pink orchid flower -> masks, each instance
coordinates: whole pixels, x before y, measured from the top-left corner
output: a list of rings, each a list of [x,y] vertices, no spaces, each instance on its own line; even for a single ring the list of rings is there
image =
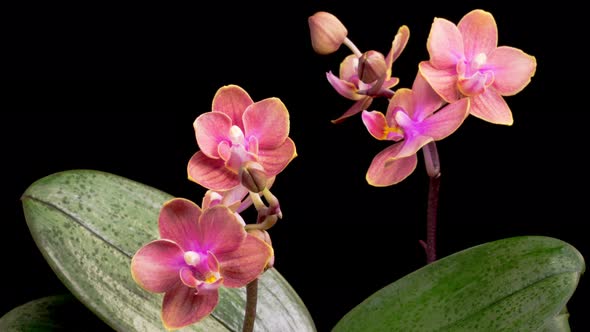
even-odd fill
[[[498,35],[496,23],[492,15],[488,12],[478,9],[470,12],[463,17],[457,25],[445,19],[435,17],[427,42],[427,47],[430,57],[430,61],[422,61],[419,65],[420,72],[440,96],[447,102],[452,102],[467,96],[470,100],[470,114],[491,123],[509,125],[513,123],[512,112],[502,96],[511,96],[521,91],[530,81],[536,70],[536,59],[520,50],[515,48],[504,46],[497,47]]]
[[[218,303],[218,288],[222,286],[232,288],[243,287],[258,277],[264,270],[273,255],[273,249],[261,239],[246,232],[243,226],[230,209],[222,205],[216,205],[202,211],[198,205],[186,199],[176,198],[164,203],[159,218],[159,228],[160,238],[145,245],[136,252],[131,261],[132,278],[143,288],[150,292],[164,293],[162,308],[162,322],[167,329],[177,329],[199,321],[211,313]]]
[[[348,99],[357,101],[341,116],[331,122],[338,123],[349,117],[354,115],[368,108],[375,97],[386,96],[384,91],[396,86],[399,82],[399,78],[391,76],[393,63],[399,56],[404,49],[409,39],[409,28],[405,25],[400,27],[392,43],[392,46],[388,54],[385,58],[386,71],[383,79],[367,83],[360,80],[359,73],[359,56],[354,54],[347,56],[340,65],[339,78],[330,72],[327,73],[327,78],[329,82],[339,94]]]
[[[294,142],[288,137],[289,131],[289,114],[284,104],[277,98],[268,98],[254,103],[247,92],[237,85],[227,85],[218,90],[213,100],[212,111],[200,115],[194,122],[195,135],[200,151],[196,152],[189,161],[187,169],[189,179],[206,188],[217,191],[224,191],[233,188],[241,183],[240,176],[246,167],[256,166],[256,170],[263,170],[268,178],[275,176],[282,171],[297,154]]]
[[[396,142],[382,151],[374,157],[367,173],[366,178],[369,184],[379,187],[392,185],[400,182],[413,172],[417,164],[417,158],[416,153],[424,146],[430,142],[443,139],[455,131],[463,122],[469,111],[469,102],[467,98],[460,99],[441,108],[445,103],[428,84],[419,73],[415,79],[411,90],[404,88],[398,89],[390,101],[385,115],[377,111],[363,111],[361,119],[372,136],[380,140],[390,140]]]

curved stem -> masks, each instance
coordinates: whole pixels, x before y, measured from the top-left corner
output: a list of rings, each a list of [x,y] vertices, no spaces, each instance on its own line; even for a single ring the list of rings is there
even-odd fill
[[[354,54],[358,57],[362,56],[362,53],[350,39],[346,38],[345,38],[343,42],[343,44],[347,46],[353,53]]]
[[[252,332],[254,328],[254,325],[256,317],[257,298],[258,284],[258,277],[252,281],[246,286],[246,304],[244,322],[242,332]]]
[[[426,167],[430,179],[429,184],[429,188],[427,214],[426,237],[426,244],[422,240],[421,243],[425,250],[427,263],[433,263],[436,259],[436,239],[437,217],[437,213],[439,200],[440,182],[440,178],[441,174],[440,169],[440,162],[435,142],[429,142],[423,149]]]

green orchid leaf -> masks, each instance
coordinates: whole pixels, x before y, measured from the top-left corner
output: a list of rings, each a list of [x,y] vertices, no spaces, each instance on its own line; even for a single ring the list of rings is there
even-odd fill
[[[141,246],[158,237],[157,221],[161,205],[174,196],[148,186],[113,174],[91,170],[71,170],[50,175],[35,182],[23,193],[22,200],[26,220],[35,242],[52,269],[71,292],[101,319],[117,331],[166,331],[160,319],[162,295],[147,292],[139,287],[130,276],[130,259]],[[315,326],[307,309],[297,294],[277,270],[273,268],[268,270],[259,278],[257,317],[255,324],[255,331],[316,331]],[[200,322],[178,331],[241,331],[245,304],[245,288],[235,289],[220,288],[220,303],[212,314]]]
[[[345,315],[334,327],[333,332],[347,331],[559,331],[568,331],[566,304],[572,295],[585,268],[584,260],[580,253],[569,244],[555,238],[535,236],[525,236],[500,240],[472,247],[439,260],[407,275],[370,296]]]
[[[80,330],[80,326],[84,326],[84,331],[89,332],[111,330],[100,320],[71,294],[63,294],[50,296],[30,301],[15,308],[0,317],[0,331],[7,332],[13,332],[72,331]]]

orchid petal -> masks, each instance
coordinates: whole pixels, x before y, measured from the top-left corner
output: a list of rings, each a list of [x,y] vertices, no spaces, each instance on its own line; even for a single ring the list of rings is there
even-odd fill
[[[218,147],[220,142],[230,139],[229,134],[232,123],[231,119],[226,114],[208,112],[197,117],[193,124],[194,129],[198,146],[204,154],[211,158],[219,158]]]
[[[435,18],[432,24],[430,32],[427,41],[427,47],[430,57],[430,63],[434,68],[442,70],[455,67],[458,61],[462,59],[464,52],[463,39],[460,32],[455,24],[445,19],[439,18]]]
[[[287,137],[289,132],[289,114],[287,109],[281,100],[277,98],[267,98],[251,105],[245,110],[243,115],[244,133],[247,137],[256,137],[259,149],[272,149],[281,145]]]
[[[457,27],[463,37],[464,47],[464,52],[466,59],[470,60],[475,58],[478,54],[482,53],[487,55],[496,48],[498,40],[498,33],[496,23],[491,13],[478,9],[477,9],[470,12],[463,17],[458,24]]]
[[[165,328],[169,330],[179,329],[197,322],[204,318],[212,312],[218,302],[218,289],[210,290],[204,289],[196,293],[195,288],[190,288],[179,282],[175,288],[165,294],[162,306],[162,318]]]
[[[409,117],[413,119],[414,107],[414,93],[412,90],[405,88],[399,88],[389,102],[386,114],[387,123],[391,126],[397,123],[395,119],[395,115],[399,109],[403,110]]]
[[[371,135],[375,138],[379,140],[387,140],[387,128],[388,128],[386,119],[384,114],[377,111],[373,111],[369,112],[367,111],[363,111],[361,117],[362,115],[362,120],[365,126]]]
[[[400,55],[405,48],[409,39],[410,32],[408,26],[404,25],[399,28],[397,33],[393,40],[391,48],[385,59],[386,65],[388,69],[387,72],[387,77],[391,77],[392,71],[392,65],[395,61]]]
[[[273,250],[271,246],[255,236],[248,234],[245,240],[240,247],[236,250],[217,255],[220,265],[220,274],[224,279],[223,286],[233,288],[245,286],[250,282],[258,277],[264,270],[270,259],[273,255]]]
[[[464,98],[449,104],[424,120],[421,124],[422,134],[431,137],[435,140],[440,140],[448,136],[458,129],[468,115],[469,113],[469,98]]]
[[[248,194],[250,192],[244,186],[240,185],[237,186],[229,190],[225,191],[221,193],[222,197],[222,204],[229,207],[233,206],[237,203],[241,202]]]
[[[223,198],[222,194],[219,192],[211,190],[207,190],[203,198],[201,206],[203,210],[221,203]]]
[[[399,183],[412,173],[416,167],[417,163],[417,157],[415,154],[407,157],[406,158],[396,159],[398,153],[402,146],[401,142],[392,145],[379,153],[373,159],[366,175],[366,179],[369,184],[376,187],[381,187],[388,186]]]
[[[437,69],[428,62],[424,61],[418,64],[420,73],[423,77],[430,85],[439,96],[449,103],[457,100],[461,98],[460,94],[457,88],[457,73],[455,68]]]
[[[258,161],[263,167],[268,177],[274,176],[280,173],[297,155],[295,144],[291,139],[287,137],[283,144],[278,147],[274,149],[269,150],[263,149],[259,150]]]
[[[415,154],[424,146],[434,140],[432,137],[421,134],[415,134],[410,136],[406,135],[405,139],[400,142],[401,146],[396,156],[396,159],[401,159]],[[417,131],[421,131],[421,128],[416,128]],[[387,168],[387,163],[392,161],[388,161],[385,165]]]
[[[188,179],[195,182],[208,189],[219,191],[231,189],[240,183],[238,176],[225,167],[225,162],[220,159],[212,159],[206,156],[202,151],[198,151],[190,159],[187,167]]]
[[[364,96],[357,93],[358,89],[353,83],[340,79],[334,75],[330,71],[326,75],[329,82],[336,91],[342,96],[348,99],[353,100],[358,100],[364,97]]]
[[[194,240],[197,235],[197,222],[201,214],[201,208],[195,203],[183,198],[175,198],[164,203],[160,211],[158,225],[161,238],[171,240],[175,242],[185,251],[195,251],[198,249]]]
[[[179,271],[184,264],[183,251],[174,241],[160,239],[151,242],[143,246],[136,252],[131,261],[131,271],[132,277],[139,286],[151,292],[159,293],[169,291],[179,280]]]
[[[470,97],[470,114],[481,119],[495,124],[512,125],[513,121],[511,110],[502,96],[492,88],[488,88],[485,92],[476,96]]]
[[[346,57],[341,63],[339,69],[339,77],[343,80],[354,84],[354,82],[359,80],[358,75],[358,69],[359,59],[356,55],[352,54]]]
[[[414,113],[411,117],[417,121],[421,121],[427,117],[440,108],[444,102],[441,97],[437,94],[420,73],[418,73],[415,79],[412,88],[413,93],[414,91]]]
[[[398,77],[392,77],[390,78],[384,82],[381,88],[382,90],[385,89],[390,89],[396,86],[399,82],[400,81]]]
[[[521,91],[524,87],[528,85],[536,70],[536,61],[535,57],[529,55],[518,49],[504,46],[496,48],[489,56],[486,65],[491,67],[495,76],[494,87],[498,93],[504,96],[508,96],[513,95]]]
[[[243,130],[242,115],[246,108],[251,105],[253,101],[247,92],[242,88],[236,85],[229,85],[219,88],[213,99],[212,106],[212,112],[219,112],[227,115],[231,120],[232,124],[237,126]]]
[[[201,251],[211,251],[216,255],[234,250],[240,246],[246,236],[246,232],[231,210],[223,205],[216,205],[204,211],[203,212],[198,222],[198,233],[196,239],[198,241]]]
[[[220,142],[217,148],[217,155],[222,159],[225,161],[229,160],[231,156],[231,143],[225,140]]]
[[[342,115],[338,118],[331,121],[332,123],[336,124],[340,123],[346,119],[358,113],[367,109],[371,104],[373,100],[373,98],[369,96],[365,96],[365,97],[357,101]]]
[[[197,291],[196,287],[197,289],[198,285],[203,281],[201,281],[196,278],[195,277],[193,273],[189,267],[182,267],[179,272],[179,275],[180,279],[185,286],[196,289],[195,290],[196,293]]]

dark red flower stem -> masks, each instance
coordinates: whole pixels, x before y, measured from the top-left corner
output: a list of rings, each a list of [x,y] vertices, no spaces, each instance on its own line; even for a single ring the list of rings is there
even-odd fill
[[[246,287],[246,304],[244,322],[242,332],[252,332],[254,328],[255,318],[256,320],[256,315],[258,291],[258,278],[250,282]]]
[[[427,264],[436,261],[436,242],[437,220],[437,215],[439,202],[440,182],[441,175],[439,158],[435,143],[436,142],[429,142],[423,149],[426,167],[429,178],[429,187],[427,213],[426,234],[426,242],[420,241],[425,251]]]

